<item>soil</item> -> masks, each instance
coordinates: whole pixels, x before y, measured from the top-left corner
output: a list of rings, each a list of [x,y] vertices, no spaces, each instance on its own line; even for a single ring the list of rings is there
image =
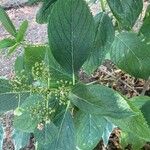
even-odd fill
[[[113,88],[118,91],[130,98],[131,97],[141,94],[145,82],[142,80],[136,79],[126,74],[119,69],[113,64],[109,61],[106,61],[91,77],[87,77],[82,70],[80,74],[81,79],[85,82],[91,82],[95,81],[98,83],[106,85]],[[26,1],[26,0],[21,1],[17,0],[11,1],[13,0],[1,0],[0,4],[2,4],[6,9],[7,7],[7,12],[13,22],[17,28],[18,28],[22,21],[27,20],[28,20],[29,24],[29,26],[26,37],[27,41],[32,44],[36,43],[37,44],[46,43],[47,41],[47,26],[45,25],[40,25],[36,23],[35,19],[36,13],[39,7],[38,5],[32,6],[28,6],[24,5]],[[10,79],[13,73],[13,69],[12,67],[17,56],[21,54],[23,50],[22,48],[19,48],[13,55],[9,57],[6,55],[6,51],[3,51],[0,55],[0,76],[5,76]],[[14,150],[14,147],[13,142],[11,138],[11,134],[13,130],[12,127],[12,122],[13,114],[14,113],[10,112],[2,116],[1,121],[4,127],[5,133],[5,137],[4,141],[3,150]],[[119,129],[115,129],[111,135],[110,137],[109,144],[107,148],[107,150],[120,150],[121,148],[119,142],[120,131]],[[4,30],[2,26],[0,24],[0,39],[3,39],[5,37],[9,37],[8,33]],[[33,144],[34,139],[32,134],[28,147],[27,147],[23,150],[29,150],[34,149]],[[94,15],[99,11],[99,6],[95,4],[91,6],[91,9]],[[102,142],[100,142],[96,148],[95,150],[104,150],[104,148]],[[146,150],[150,150],[150,145],[147,143],[143,149]],[[146,94],[150,96],[150,89],[146,90]],[[129,145],[126,150],[131,150],[130,145]],[[18,3],[15,2],[20,2]]]
[[[10,7],[14,7],[25,4],[25,3],[29,1],[27,0],[1,0],[0,3],[1,6],[6,8]]]

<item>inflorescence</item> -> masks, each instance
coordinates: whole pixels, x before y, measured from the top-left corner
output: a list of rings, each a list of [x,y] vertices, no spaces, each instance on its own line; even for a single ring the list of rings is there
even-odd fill
[[[29,91],[31,95],[32,94],[38,94],[42,96],[44,98],[41,101],[34,105],[29,107],[28,110],[30,111],[31,117],[40,117],[38,118],[42,121],[43,120],[45,121],[50,118],[52,114],[56,112],[55,108],[50,107],[49,105],[49,101],[53,100],[52,99],[58,102],[58,105],[67,105],[69,100],[68,99],[68,95],[71,89],[72,83],[71,81],[64,80],[62,79],[58,81],[55,81],[51,76],[50,70],[49,69],[44,62],[38,63],[37,61],[31,71],[31,77],[29,78],[24,70],[21,72],[19,76],[17,76],[12,80],[11,81],[11,85],[13,86],[13,90],[14,92],[18,92]]]

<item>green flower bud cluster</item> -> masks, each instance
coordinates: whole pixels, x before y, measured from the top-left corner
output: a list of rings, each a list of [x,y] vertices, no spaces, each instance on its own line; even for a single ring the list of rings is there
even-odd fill
[[[29,85],[27,76],[23,75],[26,73],[22,72],[22,77],[20,74],[19,78],[17,75],[12,82],[12,83],[14,91],[30,91],[31,94],[39,94],[44,98],[37,104],[33,105],[28,108],[27,109],[31,116],[31,118],[38,118],[39,121],[40,119],[40,122],[45,122],[51,119],[52,115],[55,113],[55,109],[50,106],[49,105],[49,101],[52,100],[53,97],[59,105],[67,105],[69,100],[68,97],[70,91],[73,83],[69,81],[65,80],[63,80],[55,81],[51,79],[51,75],[49,70],[47,66],[46,66],[44,62],[40,62],[42,63],[35,63],[35,65],[32,69],[32,71],[33,83]]]
[[[40,62],[36,62],[34,67],[32,67],[32,75],[34,79],[34,80],[47,81],[48,78],[50,78],[50,74],[49,69],[43,61],[42,62],[38,63]]]
[[[45,97],[46,100],[48,98],[46,97],[51,97],[53,91],[47,87],[43,87],[39,86],[35,87],[36,86],[30,86],[30,92],[32,93],[36,93],[40,94],[44,97]]]
[[[10,84],[12,85],[13,89],[14,92],[18,92],[27,91],[30,89],[27,76],[24,74],[24,69],[20,74],[19,76],[15,76],[11,81],[10,79]]]
[[[59,84],[58,89],[55,94],[56,97],[56,94],[58,98],[59,96],[59,105],[67,105],[68,103],[68,95],[71,90],[70,86],[72,85],[72,82],[68,81],[61,80],[56,82]]]
[[[49,120],[50,120],[51,116],[55,113],[55,108],[47,107],[47,101],[45,100],[46,101],[42,101],[35,105],[31,106],[28,108],[26,109],[29,111],[31,118],[35,119],[33,118],[35,118],[39,120],[41,122],[45,122]]]

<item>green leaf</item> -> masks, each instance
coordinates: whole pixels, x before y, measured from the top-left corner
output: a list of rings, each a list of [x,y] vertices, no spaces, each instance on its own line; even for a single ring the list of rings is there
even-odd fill
[[[55,139],[56,141],[56,135],[58,132],[58,130],[56,126],[51,122],[44,124],[43,129],[39,130],[40,129],[35,129],[34,134],[36,139],[39,144],[44,145],[50,144],[54,142]]]
[[[37,116],[33,116],[30,110],[31,109],[38,105],[39,103],[40,105],[40,102],[44,101],[44,99],[41,95],[35,94],[33,94],[26,98],[26,99],[19,107],[21,111],[21,115],[17,116],[15,116],[14,121],[14,127],[17,129],[22,131],[23,132],[27,132],[29,133],[34,132],[35,129],[40,121],[38,120],[40,120],[37,113]],[[23,122],[25,121],[26,123]]]
[[[0,122],[0,149],[2,149],[3,145],[4,134],[4,130],[2,124]]]
[[[20,103],[24,102],[27,97],[28,97],[29,93],[27,92],[18,93],[14,92],[8,92],[4,93],[0,93],[0,113],[2,113],[8,111],[13,110],[17,108],[19,103],[19,99],[20,99]]]
[[[25,46],[24,56],[24,60],[25,66],[27,70],[27,71],[31,71],[33,66],[34,66],[36,62],[41,63],[43,61],[44,61],[46,50],[47,47],[45,46],[27,46],[26,48]]]
[[[14,68],[16,76],[17,75],[22,75],[22,71],[25,69],[24,62],[24,57],[22,56],[18,56],[15,62]]]
[[[71,81],[70,80],[72,81],[72,77],[63,69],[55,59],[53,56],[50,48],[47,48],[47,50],[45,56],[45,63],[49,66],[49,70],[51,74],[52,79],[56,79],[55,82],[61,80],[65,80],[69,81],[67,80]]]
[[[128,102],[131,107],[137,115],[126,118],[119,119],[109,118],[107,119],[109,120],[115,125],[119,127],[122,131],[126,133],[130,133],[137,136],[142,139],[149,141],[150,139],[150,129],[147,124],[147,123],[142,114],[140,110],[130,103]]]
[[[37,150],[51,150],[49,149],[56,150],[76,150],[75,146],[76,146],[75,136],[75,132],[73,120],[71,114],[68,109],[69,109],[69,104],[66,109],[64,106],[59,106],[56,110],[55,115],[51,120],[56,126],[58,130],[58,132],[54,135],[56,136],[55,140],[51,143],[44,145],[38,143]]]
[[[32,133],[38,125],[39,121],[38,119],[34,117],[35,118],[31,117],[30,113],[28,113],[25,111],[26,112],[21,112],[23,113],[19,116],[15,116],[14,118],[14,122],[13,124],[14,128],[23,132]]]
[[[90,114],[84,113],[80,111],[76,114],[75,119],[76,135],[77,143],[77,147],[78,149],[87,150],[91,150],[95,148],[98,143],[101,139],[103,134],[104,128],[106,125],[106,120],[101,116]]]
[[[0,50],[4,48],[7,48],[12,46],[16,44],[16,41],[14,39],[8,38],[6,38],[0,41]]]
[[[39,46],[35,47],[31,46],[29,46],[25,48],[25,52],[23,58],[23,60],[19,60],[23,63],[23,65],[22,67],[24,67],[26,73],[30,75],[28,76],[31,77],[32,66],[33,68],[37,62],[40,63],[43,61],[49,69],[49,70],[51,77],[51,87],[52,85],[52,84],[56,84],[56,82],[60,80],[65,80],[70,81],[71,79],[70,75],[67,74],[64,70],[58,63],[53,56],[49,47],[45,46]]]
[[[12,91],[12,86],[9,82],[9,80],[1,78],[0,79],[0,94],[5,93]]]
[[[120,139],[121,143],[121,145],[124,149],[127,145],[131,144],[132,145],[132,149],[135,150],[141,150],[141,149],[147,141],[144,140],[140,138],[134,134],[132,133],[128,133],[122,132],[121,135],[121,141]]]
[[[14,142],[15,148],[16,150],[20,150],[20,149],[25,147],[28,143],[30,138],[30,133],[21,132],[21,131],[15,129],[13,132],[13,134],[12,138]]]
[[[106,119],[105,118],[106,123],[105,124],[103,133],[102,137],[104,145],[107,146],[108,142],[109,142],[109,138],[115,126],[110,122]]]
[[[27,20],[23,21],[23,22],[20,27],[18,31],[17,32],[16,41],[19,42],[23,41],[24,39],[24,37],[28,27],[28,21]]]
[[[130,100],[132,104],[140,109],[144,106],[142,105],[146,105],[144,104],[150,101],[150,97],[148,96],[136,96],[130,99]]]
[[[105,56],[110,50],[111,45],[114,39],[115,33],[114,28],[112,22],[110,18],[106,13],[102,12],[95,16],[96,27],[95,31],[96,33],[94,43],[94,48],[91,53],[90,57],[88,59],[85,63],[83,67],[84,67],[84,69],[89,75],[99,67],[105,58]]]
[[[52,145],[50,144],[43,145],[39,143],[37,143],[37,145],[36,150],[50,150],[52,147]]]
[[[113,14],[119,23],[119,27],[120,26],[125,29],[131,29],[134,25],[139,16],[142,11],[143,5],[143,0],[107,0],[107,2]]]
[[[150,75],[150,68],[148,64],[150,63],[150,52],[149,45],[142,41],[135,33],[123,32],[116,36],[111,48],[111,58],[114,63],[121,69],[134,76],[138,78],[148,79],[148,78]]]
[[[69,97],[73,104],[83,111],[92,114],[100,114],[104,116],[108,116],[116,118],[122,118],[131,116],[133,113],[130,107],[126,101],[120,94],[113,90],[105,86],[99,85],[91,85],[85,86],[87,85],[78,84],[80,85],[76,85],[69,96]]]
[[[20,43],[16,43],[16,44],[9,48],[8,53],[8,55],[11,55],[14,51],[15,53],[15,51],[17,48],[19,44]]]
[[[40,104],[38,103],[44,101],[44,97],[43,99],[42,95],[37,94],[33,94],[28,97],[26,99],[21,105],[20,108],[26,111],[27,110],[31,107],[33,107],[35,105]]]
[[[25,82],[27,83],[24,83],[29,85],[33,83],[33,79],[31,75],[31,69],[29,72],[28,68],[26,69],[24,58],[24,54],[19,56],[18,56],[16,60],[15,61],[14,67],[15,75],[18,77],[22,78],[23,76],[27,79],[26,80]]]
[[[140,29],[139,33],[143,35],[144,39],[148,42],[150,42],[150,4],[148,7],[144,18],[142,27]]]
[[[150,106],[150,97],[146,96],[137,96],[139,97],[134,97],[130,99],[132,104],[140,109],[143,114],[143,115],[147,122],[150,128],[150,114],[149,116],[150,112],[150,108],[149,110]]]
[[[88,56],[90,53],[91,47],[93,46],[94,34],[94,20],[86,2],[83,0],[58,0],[54,6],[52,11],[49,17],[48,31],[49,41],[50,47],[55,58],[62,67],[69,73],[74,75],[78,71],[86,60]]]
[[[3,8],[0,6],[0,21],[4,27],[11,35],[15,37],[16,35],[16,30],[12,22]]]
[[[47,47],[45,46],[36,46],[30,45],[24,48],[24,54],[18,57],[17,58],[15,64],[15,73],[20,76],[21,75],[25,74],[23,75],[27,76],[28,80],[31,82],[33,81],[32,74],[32,68],[35,67],[35,63],[42,63],[40,62],[44,61],[46,50]]]
[[[38,11],[36,15],[36,19],[37,23],[44,24],[42,23],[47,23],[48,22],[48,18],[50,14],[53,7],[53,6],[57,0],[45,0],[42,5],[39,11]]]
[[[56,116],[55,121],[59,119],[59,123],[60,123],[58,127],[58,131],[56,135],[56,139],[52,145],[51,144],[51,149],[56,150],[76,150],[75,139],[75,132],[73,120],[71,114],[68,109],[67,107],[65,111],[62,115]],[[58,117],[62,116],[61,117],[61,118]]]

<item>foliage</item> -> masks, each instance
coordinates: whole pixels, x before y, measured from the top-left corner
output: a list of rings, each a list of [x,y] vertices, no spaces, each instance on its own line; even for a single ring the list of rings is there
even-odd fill
[[[143,130],[142,130],[137,133],[134,132],[134,128],[133,130],[132,128],[136,127],[136,126],[132,124],[132,127],[130,127],[129,131],[122,132],[121,137],[121,142],[123,146],[126,146],[128,144],[132,144],[133,149],[138,149],[142,148],[145,143],[150,139],[148,137],[147,140],[143,138],[140,138],[139,133],[142,134],[144,133],[144,129],[144,127],[142,127],[143,129]],[[142,113],[144,117],[147,122],[147,123],[150,128],[150,122],[149,109],[150,101],[150,97],[144,96],[137,96],[139,97],[134,97],[130,99],[132,104],[138,108],[140,109],[139,115],[142,112]],[[139,116],[138,119],[139,117],[139,122],[141,122],[144,122],[142,121],[143,119]],[[132,129],[133,133],[130,132],[131,130]],[[145,131],[145,136],[147,134]],[[141,127],[142,126],[142,123],[141,123]],[[136,121],[135,123],[137,124]],[[148,136],[150,136],[149,134]]]
[[[150,62],[150,54],[149,45],[139,37],[138,37],[136,33],[124,32],[119,34],[115,37],[113,44],[112,42],[111,52],[112,60],[122,69],[128,72],[132,75],[139,78],[148,79],[148,78],[150,74],[150,69],[147,63]],[[142,50],[142,54],[141,52]]]
[[[25,147],[27,144],[29,140],[30,136],[30,134],[28,133],[23,132],[15,129],[13,132],[13,133],[12,137],[14,142],[15,148],[17,150],[18,150]]]
[[[2,124],[0,122],[0,147],[2,150],[3,142],[4,130]]]
[[[111,0],[107,0],[109,6],[113,14],[119,23],[119,26],[122,28],[127,29],[131,29],[134,25],[137,19],[143,8],[143,1],[141,0],[135,0],[137,1],[131,0],[121,1]]]
[[[10,80],[6,79],[0,79],[0,112],[2,113],[10,110],[14,110],[14,124],[15,129],[13,137],[16,149],[18,150],[22,147],[24,147],[30,136],[33,132],[36,139],[35,147],[39,150],[93,150],[102,138],[106,146],[110,135],[114,127],[118,127],[122,130],[121,139],[122,147],[132,143],[135,150],[139,149],[143,143],[150,140],[150,134],[149,101],[149,97],[140,97],[134,98],[129,101],[122,95],[116,91],[100,84],[86,84],[81,82],[78,75],[79,71],[83,67],[86,73],[90,74],[94,72],[97,68],[104,60],[107,53],[110,53],[111,59],[119,68],[136,77],[148,79],[150,75],[150,69],[148,64],[150,63],[149,29],[149,11],[147,10],[142,27],[138,33],[133,32],[132,29],[142,10],[143,3],[142,0],[134,1],[135,0],[119,1],[107,0],[107,5],[109,6],[113,16],[113,22],[109,15],[108,12],[100,12],[94,18],[85,0],[30,0],[30,3],[41,2],[42,6],[37,15],[37,21],[40,23],[48,23],[48,36],[49,44],[37,45],[30,45],[26,43],[25,36],[29,22],[24,21],[17,30],[4,10],[0,6],[0,20],[5,29],[10,33],[10,37],[4,39],[0,41],[0,49],[8,49],[8,54],[12,54],[20,45],[24,49],[22,55],[17,57],[14,67],[15,74],[14,78]],[[113,25],[117,22],[116,26]]]
[[[109,52],[110,48],[115,36],[115,30],[113,26],[113,24],[109,16],[104,12],[101,12],[94,17],[96,26],[95,29],[94,47],[91,52],[91,53],[86,62],[85,62],[83,67],[86,73],[89,74],[93,73],[99,66],[104,60],[105,59],[105,55]]]

